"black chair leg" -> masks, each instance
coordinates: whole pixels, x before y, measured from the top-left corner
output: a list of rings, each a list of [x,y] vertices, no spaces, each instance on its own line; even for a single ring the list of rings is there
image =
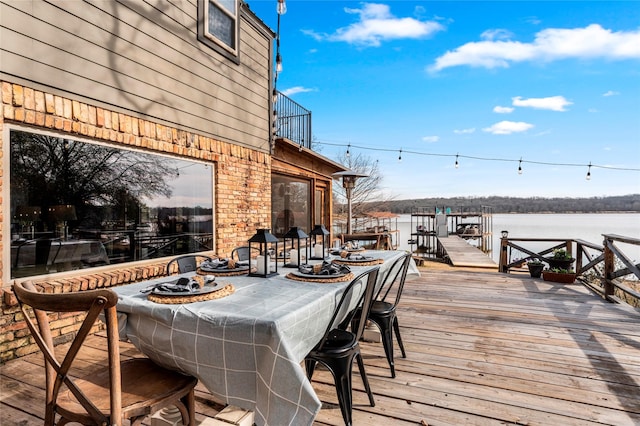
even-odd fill
[[[381,322],[378,324],[381,331],[381,336],[385,354],[389,364],[391,372],[391,377],[395,379],[395,372],[393,354],[393,331],[391,322],[394,321],[388,317],[383,318],[379,318],[376,320]]]
[[[373,395],[371,391],[367,376],[365,371],[364,364],[362,357],[359,352],[356,356],[360,373],[364,386],[369,398],[370,405],[373,407],[375,406],[375,403]]]
[[[337,395],[343,418],[346,426],[351,426],[352,422],[352,380],[351,376],[352,372],[353,355],[339,359],[334,359],[330,368],[334,376],[336,387]]]
[[[316,361],[312,359],[305,359],[305,365],[307,377],[310,382],[313,375],[317,361]]]
[[[400,332],[399,325],[397,318],[398,317],[394,317],[394,320],[393,325],[396,336],[402,355],[403,358],[406,358],[406,354],[405,351]]]

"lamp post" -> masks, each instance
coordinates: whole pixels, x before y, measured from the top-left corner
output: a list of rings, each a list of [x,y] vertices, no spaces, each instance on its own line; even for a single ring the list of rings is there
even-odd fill
[[[351,199],[352,191],[355,186],[356,179],[360,177],[368,177],[369,175],[362,173],[356,172],[352,170],[346,170],[348,171],[339,172],[332,175],[335,178],[342,178],[342,184],[345,190],[347,201],[348,210],[347,225],[347,234],[352,234],[352,206]]]

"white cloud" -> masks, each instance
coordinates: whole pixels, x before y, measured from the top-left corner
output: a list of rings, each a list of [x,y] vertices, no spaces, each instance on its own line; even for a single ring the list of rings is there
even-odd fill
[[[285,95],[286,96],[290,96],[294,95],[298,93],[303,93],[317,91],[317,89],[306,88],[301,86],[295,86],[281,91],[281,93]]]
[[[556,111],[566,111],[565,107],[574,104],[567,100],[562,96],[556,96],[541,98],[532,98],[524,99],[519,96],[512,98],[512,105],[519,107],[528,107],[536,109],[540,109]]]
[[[468,65],[473,67],[496,68],[500,67],[507,68],[512,63],[528,61],[536,61],[547,62],[569,58],[586,59],[601,58],[611,60],[640,59],[640,30],[614,32],[596,24],[592,24],[586,27],[569,29],[553,28],[546,29],[537,33],[533,42],[527,43],[509,40],[485,40],[477,42],[469,42],[437,58],[435,63],[427,69],[433,73],[449,67]]]
[[[515,133],[524,132],[534,127],[532,124],[524,122],[503,121],[496,123],[489,127],[483,129],[483,131],[494,134],[510,134]]]
[[[483,32],[480,37],[484,40],[507,40],[511,38],[513,34],[507,30],[503,29],[491,29]]]
[[[422,21],[411,17],[399,18],[392,15],[388,5],[372,3],[363,3],[361,8],[357,9],[345,8],[345,12],[350,14],[359,15],[359,20],[349,26],[337,29],[333,34],[320,34],[310,30],[303,30],[304,33],[318,40],[339,41],[358,45],[375,47],[380,46],[382,41],[397,39],[417,39],[426,37],[445,28],[439,23],[434,21]]]
[[[457,134],[471,134],[475,132],[477,130],[474,128],[469,128],[467,129],[458,129],[454,130],[454,133]]]
[[[605,97],[616,96],[620,94],[619,92],[609,90],[609,91],[606,92],[601,96]]]
[[[422,138],[423,141],[429,143],[434,143],[439,141],[441,137],[437,136],[426,136]]]
[[[496,106],[493,108],[493,112],[501,114],[508,114],[513,112],[514,110],[514,108],[510,107]]]

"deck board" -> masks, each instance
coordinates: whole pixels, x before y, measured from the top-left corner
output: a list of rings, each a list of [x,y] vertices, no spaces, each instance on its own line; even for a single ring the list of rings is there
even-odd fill
[[[440,264],[437,268],[426,265],[421,277],[407,281],[399,312],[401,330],[408,358],[402,359],[396,345],[396,379],[391,379],[381,344],[363,342],[361,346],[369,380],[376,399],[376,407],[370,407],[356,366],[354,370],[354,424],[425,425],[502,425],[507,424],[546,425],[639,425],[640,418],[640,311],[603,301],[580,284],[560,285],[522,275],[456,268]],[[0,425],[34,425],[42,423],[43,403],[42,357],[37,354],[0,365],[2,391],[0,405]],[[313,377],[313,386],[323,403],[315,425],[343,425],[331,377],[327,371],[320,368]],[[221,408],[200,385],[197,394],[198,421],[213,416]],[[95,336],[90,342],[82,359],[82,368],[89,371],[99,353],[96,349],[101,337]],[[135,349],[125,346],[126,356],[136,356]]]
[[[444,249],[452,266],[460,267],[472,267],[497,269],[498,265],[486,254],[476,247],[469,244],[462,238],[456,235],[450,235],[446,237],[438,237],[438,241]]]

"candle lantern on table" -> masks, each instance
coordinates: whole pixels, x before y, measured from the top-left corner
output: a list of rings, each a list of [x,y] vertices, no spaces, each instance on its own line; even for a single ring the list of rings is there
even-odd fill
[[[310,258],[309,248],[310,250],[309,236],[302,230],[298,227],[292,227],[284,236],[284,248],[285,266],[296,267],[303,263],[303,260]],[[286,263],[286,253],[289,249],[289,261]]]
[[[271,234],[269,229],[258,229],[256,234],[248,240],[249,250],[250,254],[255,249],[259,250],[259,254],[256,259],[256,267],[255,271],[250,272],[249,276],[267,278],[278,274],[276,256],[278,252],[278,240],[275,236]],[[274,263],[274,271],[271,270],[272,260],[273,257]]]
[[[329,237],[330,234],[323,224],[319,224],[314,226],[310,233],[312,237],[313,241],[312,242],[313,246],[311,249],[311,255],[310,259],[323,260],[329,256],[329,244],[330,246]]]

